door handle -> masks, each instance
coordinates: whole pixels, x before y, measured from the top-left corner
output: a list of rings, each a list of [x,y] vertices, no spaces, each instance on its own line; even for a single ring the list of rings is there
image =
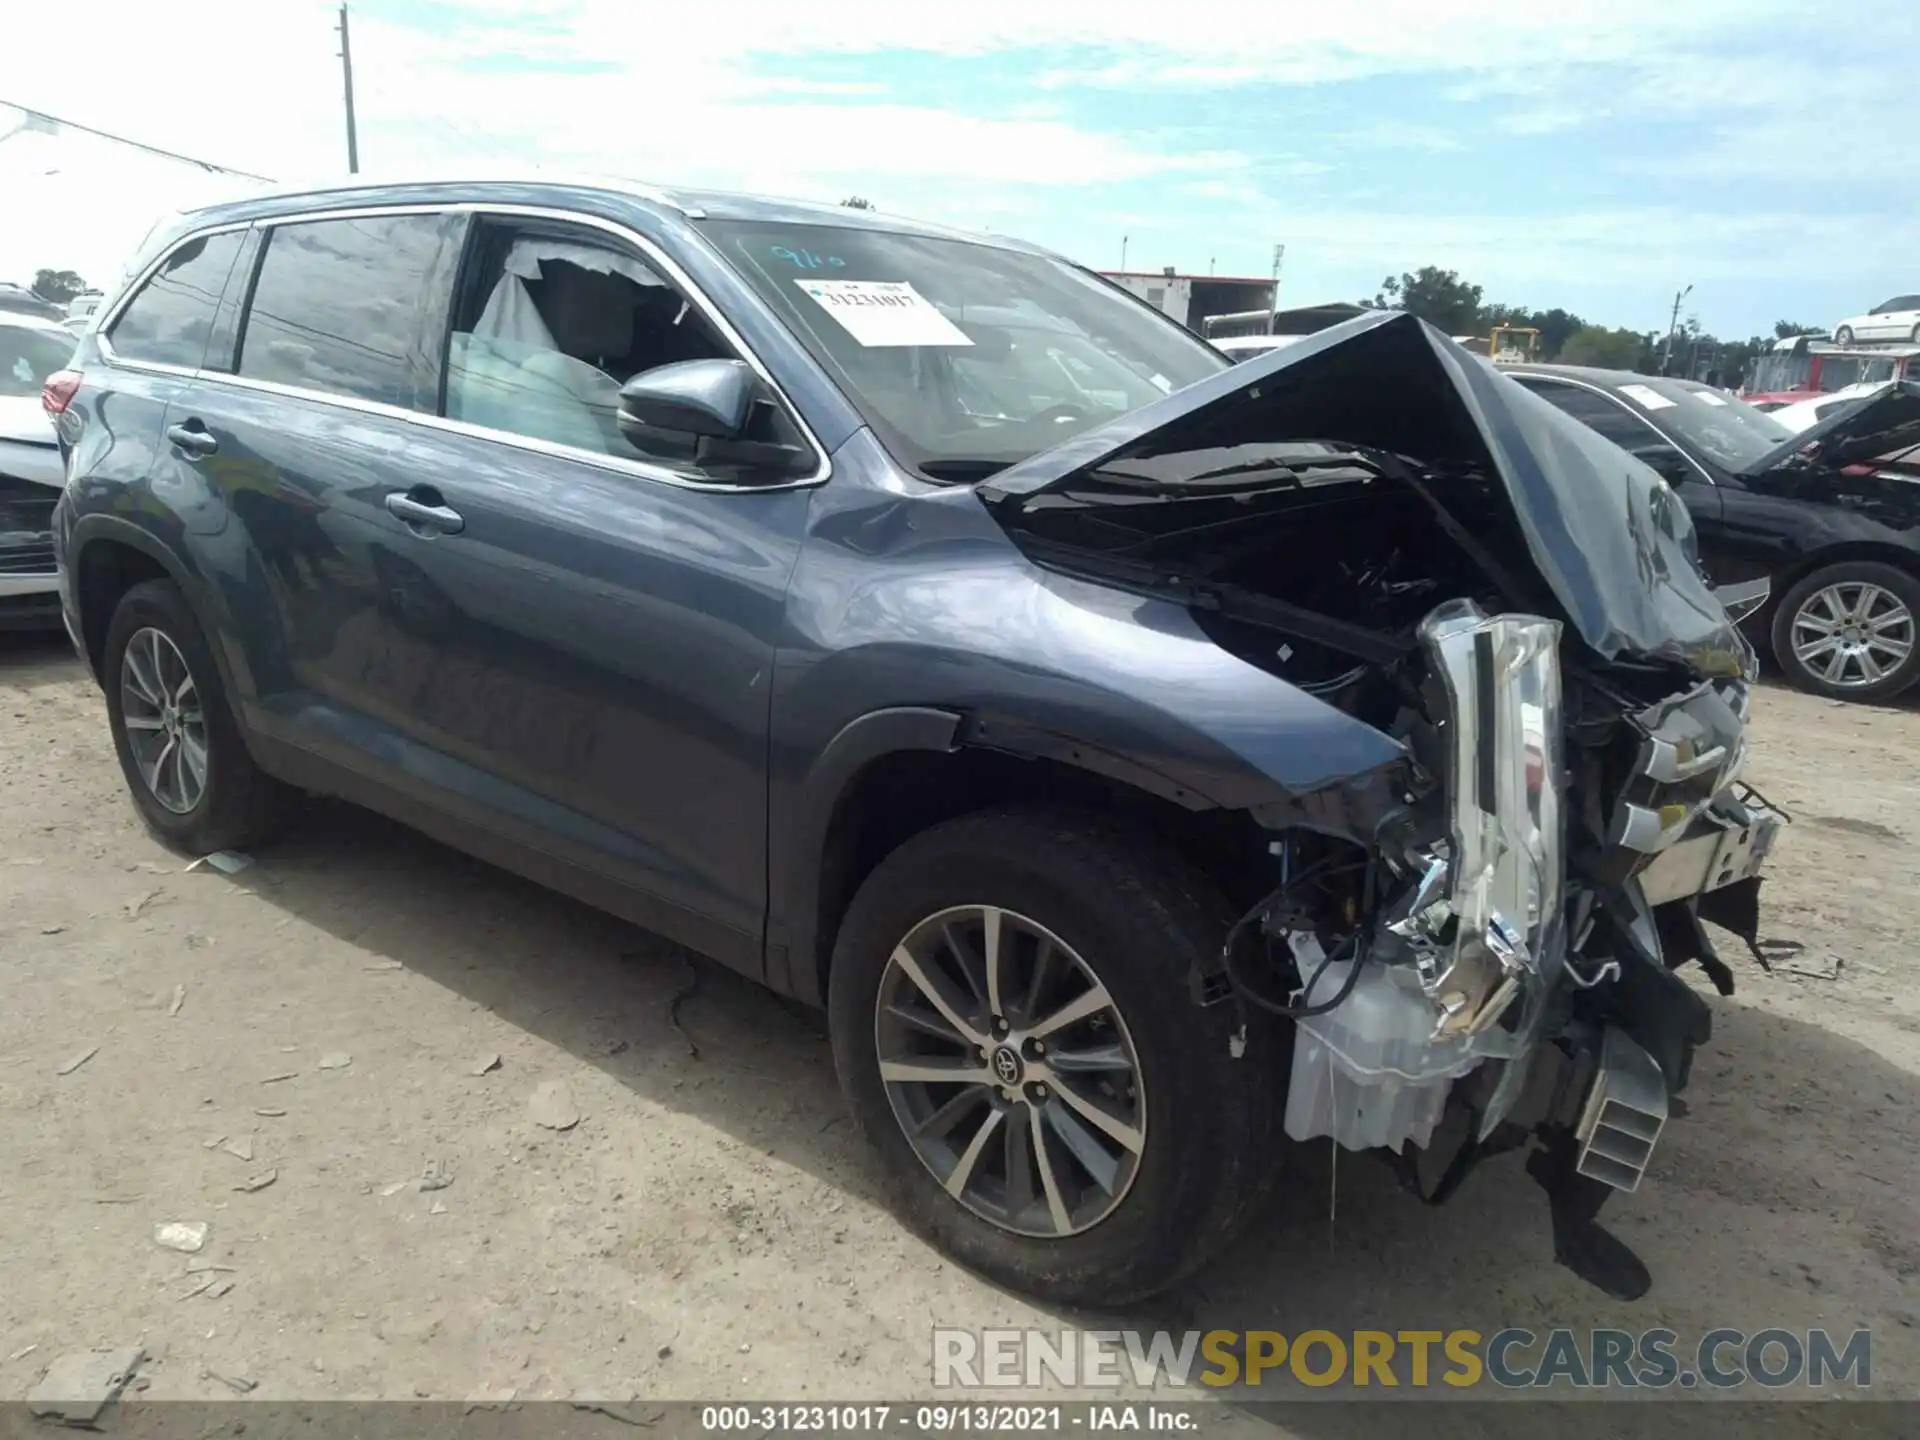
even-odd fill
[[[384,502],[389,512],[416,530],[445,534],[459,534],[464,528],[464,518],[455,510],[441,503],[438,493],[420,486],[415,492],[394,492],[387,495]]]
[[[169,427],[165,434],[173,444],[192,457],[200,457],[214,454],[218,448],[218,440],[196,420]]]

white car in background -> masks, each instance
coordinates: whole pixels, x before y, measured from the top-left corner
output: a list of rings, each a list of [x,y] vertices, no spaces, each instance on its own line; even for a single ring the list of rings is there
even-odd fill
[[[1768,410],[1770,418],[1797,434],[1831,415],[1883,390],[1888,382],[1871,382],[1846,387],[1838,391],[1815,396]]]
[[[75,347],[75,336],[58,321],[0,309],[0,630],[59,626],[58,579],[51,538],[51,515],[66,480],[53,426],[41,404],[42,384],[69,362]]]
[[[1844,320],[1833,328],[1833,340],[1843,346],[1858,341],[1909,341],[1920,344],[1920,294],[1907,294],[1894,297],[1874,307],[1871,312]]]

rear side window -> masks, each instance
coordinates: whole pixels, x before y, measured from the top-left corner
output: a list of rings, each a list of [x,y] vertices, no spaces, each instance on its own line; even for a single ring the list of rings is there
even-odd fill
[[[448,215],[397,215],[293,223],[275,227],[268,237],[242,334],[237,373],[243,377],[433,413],[438,409],[440,361],[452,274],[464,230],[464,217]]]
[[[196,369],[201,363],[214,315],[246,232],[237,229],[193,239],[173,250],[114,323],[107,336],[117,358]]]
[[[1613,400],[1573,385],[1517,377],[1521,384],[1614,443],[1630,451],[1642,449],[1659,441],[1660,436],[1642,421]]]

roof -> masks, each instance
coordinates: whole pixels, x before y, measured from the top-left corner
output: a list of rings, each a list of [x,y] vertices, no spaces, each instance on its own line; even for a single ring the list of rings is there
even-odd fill
[[[1108,279],[1181,280],[1203,283],[1273,286],[1276,282],[1270,277],[1254,277],[1207,275],[1184,273],[1169,274],[1163,270],[1140,271],[1126,270],[1100,271]]]
[[[183,216],[264,215],[286,210],[288,200],[334,200],[364,194],[368,204],[418,202],[456,194],[467,199],[479,190],[498,201],[503,191],[522,191],[529,195],[598,192],[637,202],[656,211],[674,213],[691,220],[713,219],[863,229],[956,240],[1044,254],[1040,248],[1007,236],[984,234],[873,210],[821,202],[717,190],[663,186],[628,177],[557,172],[488,166],[459,172],[364,174],[321,182],[261,187],[239,196],[181,212]]]
[[[1502,373],[1509,374],[1519,373],[1561,377],[1614,387],[1632,384],[1643,384],[1651,380],[1666,380],[1682,383],[1694,383],[1686,377],[1670,376],[1650,376],[1637,372],[1594,367],[1525,362],[1505,364],[1499,367]]]

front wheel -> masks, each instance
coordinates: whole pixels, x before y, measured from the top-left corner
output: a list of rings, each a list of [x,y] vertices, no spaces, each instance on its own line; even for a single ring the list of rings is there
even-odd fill
[[[1088,812],[1015,809],[967,816],[916,836],[878,866],[853,901],[838,936],[828,990],[836,1065],[855,1120],[878,1151],[907,1220],[957,1259],[1008,1285],[1068,1303],[1112,1306],[1159,1291],[1189,1274],[1233,1238],[1264,1196],[1277,1154],[1286,1057],[1274,1031],[1263,1027],[1239,1048],[1234,1006],[1196,1004],[1189,972],[1216,953],[1228,920],[1214,888],[1175,855]]]
[[[1773,652],[1795,687],[1842,701],[1880,702],[1895,698],[1920,678],[1920,580],[1900,569],[1880,562],[1843,562],[1818,569],[1795,584],[1779,602],[1772,625]]]
[[[1855,338],[1854,332],[1849,326],[1841,325],[1834,333],[1834,342],[1840,345],[1851,345]]]

